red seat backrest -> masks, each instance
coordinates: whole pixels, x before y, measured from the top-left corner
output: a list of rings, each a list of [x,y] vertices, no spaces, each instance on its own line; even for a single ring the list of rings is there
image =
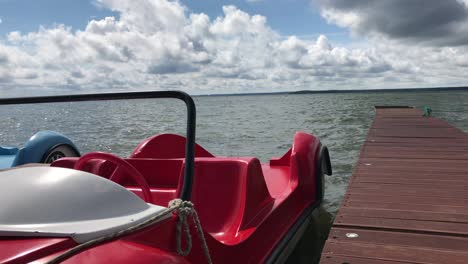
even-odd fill
[[[180,175],[183,173],[183,167],[184,159],[144,159],[130,158],[126,160],[140,172],[145,178],[150,186],[150,187],[163,188],[172,188],[176,189],[178,185]],[[130,177],[126,177],[127,180],[123,182],[124,185],[128,184],[132,184]]]
[[[174,134],[161,134],[149,138],[140,143],[135,149],[130,156],[130,158],[162,158],[166,159],[183,158],[185,157],[185,150],[186,138],[182,136]],[[197,144],[195,146],[195,157],[215,157],[202,147]]]
[[[230,240],[235,240],[236,234],[240,229],[248,228],[250,223],[254,222],[259,214],[259,211],[273,201],[269,193],[261,170],[261,166],[259,160],[255,158],[229,159],[218,158],[214,159],[206,158],[197,158],[195,164],[195,174],[191,198],[203,224],[205,230],[215,235],[216,238],[226,243]]]

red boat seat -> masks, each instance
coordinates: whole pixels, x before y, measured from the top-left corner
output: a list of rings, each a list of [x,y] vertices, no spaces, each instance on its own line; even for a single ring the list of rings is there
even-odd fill
[[[180,175],[183,173],[183,159],[124,159],[127,161],[139,171],[145,178],[151,190],[153,203],[163,206],[167,206],[168,202],[176,197],[176,194]],[[96,160],[90,160],[82,170],[88,172],[101,176],[105,178],[109,178],[115,169],[115,165],[110,162],[98,159]],[[73,168],[78,158],[62,158],[52,163],[51,166],[56,167]],[[131,179],[130,177],[125,177],[120,184],[142,197],[141,191]]]
[[[138,170],[145,178],[149,185],[150,186],[172,188],[177,188],[183,163],[183,160],[179,159],[124,159]],[[109,178],[115,169],[115,165],[110,162],[103,160],[97,159],[95,160],[91,160],[85,164],[83,171],[95,174],[107,178]],[[72,168],[79,158],[73,157],[68,158],[63,158],[52,163],[51,166],[55,167]],[[122,183],[124,185],[135,185],[130,179],[126,178]]]
[[[135,149],[130,156],[130,158],[157,158],[164,159],[185,158],[185,150],[186,138],[182,136],[174,134],[160,134],[149,138],[141,142]],[[195,157],[214,157],[214,156],[198,144],[195,144]]]
[[[178,186],[180,175],[183,175],[183,159],[141,159],[132,158],[128,159],[124,159],[127,161],[138,170],[147,181],[151,191],[153,203],[162,206],[167,206],[169,202],[177,197]],[[121,183],[121,184],[134,192],[141,197],[143,197],[139,188],[132,188],[135,184],[130,177],[126,177]]]
[[[219,240],[229,244],[233,242],[239,230],[248,229],[261,221],[266,215],[260,213],[269,211],[264,209],[272,206],[273,200],[268,190],[259,160],[255,158],[195,158],[195,171],[191,199],[195,205],[205,230]],[[180,190],[182,185],[184,172],[183,159],[147,159],[131,158],[126,160],[144,176],[150,186],[154,203],[166,207],[169,201],[179,196]],[[115,167],[109,162],[98,160],[94,160],[85,166],[84,170],[104,177],[109,178]],[[78,158],[65,158],[54,162],[51,166],[72,168]],[[125,177],[121,184],[141,197],[141,191],[132,181],[130,177]]]
[[[262,221],[265,216],[262,212],[268,212],[267,208],[271,208],[274,202],[267,188],[259,160],[255,158],[197,158],[195,164],[195,174],[192,191],[191,199],[195,206],[205,230],[218,240],[227,244],[235,244],[246,238],[250,233],[254,231],[254,227],[257,223]],[[244,230],[244,237],[239,237],[238,232]]]
[[[130,158],[125,160],[133,166],[144,176],[148,183],[150,187],[167,188],[172,188],[177,189],[178,184],[180,175],[184,171],[182,170],[184,161],[180,159],[138,159]],[[126,186],[135,184],[134,183],[129,176],[121,183]]]

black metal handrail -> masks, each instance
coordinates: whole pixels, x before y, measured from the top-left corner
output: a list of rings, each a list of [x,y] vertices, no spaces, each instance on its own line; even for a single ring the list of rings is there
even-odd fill
[[[185,163],[184,179],[181,194],[181,199],[186,200],[190,200],[191,195],[194,171],[195,143],[196,113],[196,108],[193,100],[187,93],[180,91],[149,91],[145,92],[135,92],[113,93],[84,94],[52,96],[32,97],[0,98],[0,105],[32,104],[49,103],[71,102],[92,101],[117,100],[138,99],[163,98],[173,98],[182,100],[186,104],[187,110],[187,125]]]

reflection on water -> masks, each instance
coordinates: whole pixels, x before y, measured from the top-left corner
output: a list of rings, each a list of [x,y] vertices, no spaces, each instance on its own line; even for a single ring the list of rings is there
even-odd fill
[[[197,97],[197,142],[216,155],[225,156],[256,156],[265,162],[271,157],[283,155],[289,148],[295,131],[300,130],[315,134],[329,147],[332,160],[334,175],[326,178],[325,209],[335,214],[344,193],[354,165],[357,160],[361,146],[374,115],[373,105],[410,105],[418,107],[429,105],[434,110],[433,115],[441,118],[468,132],[468,92],[449,91],[451,92],[415,92],[287,95]],[[94,151],[106,151],[127,157],[141,140],[157,133],[185,133],[185,107],[182,102],[171,100],[139,100],[129,101],[66,103],[42,105],[10,106],[0,106],[0,120],[3,127],[0,133],[0,145],[20,145],[38,130],[48,129],[60,132],[71,138],[83,152]]]

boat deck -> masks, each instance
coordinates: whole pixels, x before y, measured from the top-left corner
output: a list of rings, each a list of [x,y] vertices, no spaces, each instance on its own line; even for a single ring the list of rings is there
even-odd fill
[[[468,134],[442,120],[430,117],[423,117],[421,110],[404,107],[376,107],[376,116],[369,131],[349,185],[323,251],[320,263],[358,264],[371,263],[381,264],[400,263],[468,263]]]

